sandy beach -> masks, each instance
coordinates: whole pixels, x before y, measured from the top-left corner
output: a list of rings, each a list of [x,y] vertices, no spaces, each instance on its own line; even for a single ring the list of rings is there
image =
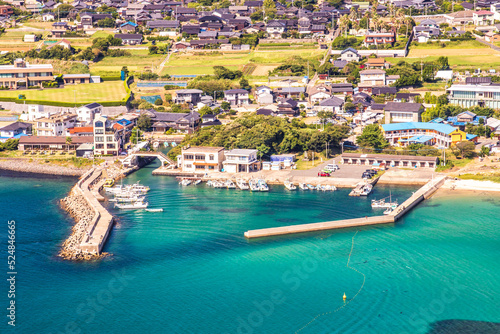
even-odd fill
[[[449,179],[443,184],[442,189],[455,190],[481,191],[487,191],[500,192],[500,183],[496,183],[491,181],[465,180],[456,179]]]

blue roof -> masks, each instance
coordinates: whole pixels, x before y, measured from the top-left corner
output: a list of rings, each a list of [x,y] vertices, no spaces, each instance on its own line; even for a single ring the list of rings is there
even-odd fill
[[[118,123],[122,125],[126,126],[132,123],[132,122],[126,119],[121,119],[116,122],[117,123]]]
[[[433,139],[434,139],[434,137],[429,135],[416,135],[418,136],[414,136],[408,139],[402,139],[399,141],[407,142],[411,142],[424,144],[429,141]]]
[[[443,118],[439,118],[439,117],[434,119],[430,121],[428,122],[430,123],[443,123],[444,121],[444,119]]]
[[[137,24],[133,22],[128,21],[124,23],[119,26],[122,27],[126,25],[130,25],[134,27],[135,27],[139,26]]]
[[[406,130],[419,129],[432,130],[447,134],[448,134],[456,130],[454,127],[448,124],[431,123],[419,122],[406,122],[402,123],[383,124],[382,127],[384,131],[391,131]]]
[[[477,135],[470,134],[466,134],[466,138],[467,140],[471,140],[477,137]]]

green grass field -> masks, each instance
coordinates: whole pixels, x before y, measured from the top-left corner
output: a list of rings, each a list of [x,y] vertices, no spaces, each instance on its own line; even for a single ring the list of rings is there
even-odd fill
[[[213,66],[224,66],[233,70],[237,69],[242,70],[246,64],[253,63],[256,65],[279,65],[283,63],[289,58],[295,56],[299,56],[308,59],[324,57],[325,50],[313,49],[289,49],[291,50],[267,51],[253,51],[249,53],[233,52],[221,54],[213,54],[207,53],[202,55],[195,53],[181,53],[172,55],[169,61],[163,69],[162,74],[178,75],[183,74],[196,74],[200,75],[205,74],[213,74]]]
[[[28,90],[0,91],[0,97],[12,97],[17,98],[19,94],[24,94],[28,100],[52,101],[65,102],[74,102],[78,105],[94,102],[121,101],[126,95],[126,93],[123,81],[110,81],[97,84],[88,84],[68,85],[64,88],[58,89]]]
[[[476,68],[487,69],[493,68],[499,70],[500,70],[500,53],[495,54],[461,55],[447,55],[450,66],[454,69],[472,69]],[[409,63],[420,62],[421,60],[425,62],[428,61],[433,61],[438,60],[439,56],[415,57],[411,57],[411,53],[409,58],[387,58],[385,59],[393,64],[395,64],[401,61],[405,61]],[[454,52],[459,54],[459,51]]]
[[[131,56],[121,57],[106,57],[98,62],[90,65],[90,72],[94,75],[118,75],[123,66],[127,66],[130,72],[140,72],[146,69],[150,70],[152,65],[154,69],[159,66],[165,57],[165,55],[148,55],[148,50],[128,50],[131,54]]]
[[[441,48],[441,43],[437,42],[429,43],[419,43],[416,45],[411,45],[409,49],[476,49],[487,48],[489,47],[475,40],[469,41],[457,41],[443,42],[445,46]]]

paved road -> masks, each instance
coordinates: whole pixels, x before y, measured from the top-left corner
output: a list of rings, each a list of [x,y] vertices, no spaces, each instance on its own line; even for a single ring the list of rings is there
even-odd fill
[[[477,41],[485,45],[486,45],[492,49],[496,51],[500,52],[500,48],[490,43],[486,42],[486,41],[476,37],[476,41]]]

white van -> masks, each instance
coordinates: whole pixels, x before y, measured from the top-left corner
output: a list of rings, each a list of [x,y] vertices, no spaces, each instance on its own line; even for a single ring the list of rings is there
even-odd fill
[[[332,171],[332,172],[338,170],[339,168],[339,166],[335,164],[329,164],[323,169],[327,170]]]

